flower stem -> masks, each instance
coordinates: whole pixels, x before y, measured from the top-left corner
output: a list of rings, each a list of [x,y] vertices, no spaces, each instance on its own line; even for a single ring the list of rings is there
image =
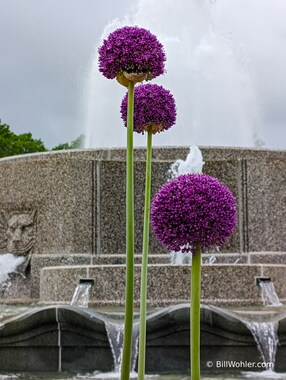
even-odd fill
[[[145,184],[145,194],[144,217],[143,244],[142,254],[141,277],[140,304],[140,326],[139,343],[138,366],[138,380],[144,380],[145,370],[146,342],[146,319],[147,297],[147,273],[148,259],[149,237],[150,215],[151,182],[151,173],[152,151],[152,129],[148,128],[147,145],[146,173]]]
[[[200,380],[200,302],[201,280],[201,248],[199,244],[197,244],[195,253],[192,257],[191,280],[191,293],[190,326],[190,349],[191,353],[190,357],[191,361],[191,376],[192,380]]]
[[[130,80],[128,88],[128,99],[127,132],[127,155],[126,178],[126,279],[125,302],[125,319],[124,332],[123,351],[121,371],[121,380],[129,380],[130,376],[131,359],[132,349],[133,321],[133,308],[134,286],[134,174],[133,151],[133,123],[134,101],[134,83]]]

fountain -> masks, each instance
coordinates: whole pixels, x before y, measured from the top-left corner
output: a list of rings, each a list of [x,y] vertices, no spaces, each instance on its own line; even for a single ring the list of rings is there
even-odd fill
[[[39,306],[19,315],[5,316],[0,325],[0,371],[119,371],[122,327],[118,320],[118,310],[124,305],[125,277],[125,242],[122,238],[125,224],[124,200],[125,150],[120,148],[124,130],[121,126],[114,130],[96,130],[97,145],[118,147],[43,153],[0,159],[0,200],[0,254],[12,253],[23,257],[24,275],[13,279],[9,288],[2,291],[3,303],[26,305],[39,302]],[[202,147],[205,173],[217,177],[229,187],[237,198],[238,223],[234,236],[219,250],[204,252],[202,276],[201,336],[202,369],[206,371],[221,370],[228,361],[243,363],[251,361],[257,368],[263,354],[263,361],[275,362],[276,370],[285,371],[285,350],[286,314],[282,306],[276,302],[273,321],[249,322],[249,318],[227,309],[263,306],[265,299],[257,285],[257,278],[271,278],[281,302],[286,302],[285,218],[286,214],[285,191],[285,174],[286,152],[252,148]],[[232,145],[253,146],[257,113],[257,106],[250,78],[236,61],[228,41],[216,31],[207,2],[192,1],[192,13],[199,23],[185,23],[190,29],[176,27],[173,22],[176,17],[168,11],[166,23],[156,25],[168,52],[175,51],[176,61],[170,54],[169,77],[173,78],[168,87],[172,87],[182,110],[178,126],[183,125],[182,132],[160,136],[160,144],[175,140],[176,145],[188,142],[228,146]],[[189,369],[189,280],[191,260],[182,257],[170,265],[170,255],[151,235],[148,283],[148,301],[146,371],[152,373],[176,371],[184,373]],[[201,172],[203,162],[196,149],[178,146],[153,148],[153,194],[168,178],[169,167],[173,165],[173,176],[190,170],[186,156],[197,159],[190,169]],[[139,306],[140,263],[141,259],[145,149],[135,148],[135,213],[136,217],[135,306]],[[87,104],[97,104],[95,115],[88,109],[89,129],[102,124],[103,117],[107,125],[117,127],[105,105],[116,101],[116,109],[122,96],[122,89],[115,87],[108,94],[114,93],[114,99],[106,95],[105,85],[94,71]],[[141,1],[129,22],[148,26],[148,21],[143,19],[142,9],[152,7],[151,2]],[[182,81],[194,83],[187,92],[175,86]],[[186,17],[183,7],[176,7],[180,19]],[[224,95],[219,90],[222,77],[226,78]],[[187,41],[190,52],[181,56]],[[272,356],[264,350],[266,342]],[[120,24],[114,23],[106,28],[111,29]],[[233,371],[241,371],[241,367],[234,366]],[[159,0],[156,6],[163,8]],[[277,338],[281,344],[276,348]]]
[[[106,330],[106,319],[114,319],[114,307],[118,310],[124,303],[125,248],[122,233],[124,226],[124,212],[121,206],[124,201],[124,193],[117,190],[124,188],[124,149],[107,149],[55,152],[2,159],[0,163],[0,177],[5,180],[6,187],[0,188],[2,214],[7,216],[2,223],[1,236],[3,255],[8,251],[7,221],[15,215],[32,215],[31,222],[27,227],[32,234],[23,234],[23,239],[19,239],[18,246],[28,248],[20,251],[25,261],[25,276],[19,288],[13,279],[14,292],[2,292],[2,303],[27,304],[38,302],[42,305],[21,314],[3,318],[0,333],[1,356],[0,371],[71,371],[76,368],[85,371],[112,371],[114,362]],[[202,368],[209,372],[206,362],[223,360],[260,361],[260,353],[252,334],[240,317],[226,315],[214,308],[215,305],[225,308],[262,307],[264,302],[256,279],[271,278],[281,302],[286,301],[285,274],[285,231],[283,227],[285,203],[276,204],[278,198],[283,199],[285,152],[264,150],[229,148],[201,148],[204,159],[204,172],[218,177],[230,187],[237,197],[239,220],[235,234],[220,251],[203,253],[202,286],[202,301],[206,306],[202,306]],[[190,263],[182,265],[170,264],[170,254],[163,249],[152,236],[150,242],[148,301],[150,311],[147,324],[147,369],[149,373],[174,370],[183,372],[187,370],[189,357],[188,350],[189,287],[188,287]],[[190,148],[154,148],[154,169],[153,194],[168,178],[168,169],[178,158],[184,162]],[[143,175],[145,162],[145,151],[137,147],[135,160],[136,174],[136,230],[141,231]],[[283,306],[276,306],[278,344],[275,370],[286,371],[283,359],[285,347],[285,314]],[[95,280],[90,292],[89,308],[70,306],[70,301],[81,278]],[[139,292],[141,233],[136,234],[135,305],[139,307]],[[10,354],[16,348],[18,357],[17,363]],[[266,309],[271,313],[274,308],[270,306]],[[31,244],[27,235],[32,236]],[[22,240],[30,244],[21,244]]]
[[[140,0],[122,22],[118,20],[110,21],[94,49],[101,45],[102,38],[107,36],[111,31],[124,25],[139,25],[151,30],[164,45],[167,56],[166,69],[168,74],[160,77],[155,81],[171,90],[176,99],[178,107],[177,125],[168,132],[154,138],[154,145],[166,146],[172,144],[177,145],[194,144],[198,145],[250,147],[255,146],[255,137],[261,117],[254,80],[245,58],[245,53],[238,44],[220,30],[216,18],[216,3],[208,0],[196,1],[181,0],[180,7],[169,5],[173,11],[167,10],[164,0],[153,2],[146,0]],[[125,146],[125,136],[121,121],[115,111],[110,113],[110,109],[117,110],[125,91],[120,87],[102,77],[98,70],[98,58],[96,52],[86,82],[85,114],[86,136],[86,147],[104,147]],[[140,136],[134,136],[136,146],[145,145],[145,139]],[[108,134],[102,126],[103,120],[110,130]],[[157,16],[159,22],[155,21]]]

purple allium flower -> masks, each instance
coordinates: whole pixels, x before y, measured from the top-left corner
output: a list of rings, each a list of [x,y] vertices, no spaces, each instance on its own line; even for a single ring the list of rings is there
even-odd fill
[[[182,175],[171,181],[164,184],[153,200],[151,208],[151,221],[154,232],[160,242],[170,250],[187,252],[195,250],[195,245],[199,244],[203,247],[207,248],[216,245],[220,247],[234,231],[236,224],[236,212],[235,199],[230,190],[216,178],[203,174],[188,174]]]
[[[157,39],[150,31],[143,28],[127,26],[116,30],[109,35],[108,38],[103,41],[103,45],[99,49],[99,70],[107,79],[113,79],[119,76],[123,73],[139,75],[142,81],[143,79],[150,80],[164,73],[164,62],[166,59],[162,44]],[[127,79],[133,80],[131,77]]]
[[[134,131],[142,134],[151,127],[153,134],[169,129],[173,125],[175,124],[176,118],[176,107],[173,95],[167,90],[161,86],[154,84],[143,84],[135,88],[134,95]],[[125,126],[127,126],[127,116],[128,94],[127,92],[121,103],[121,116],[124,122]]]

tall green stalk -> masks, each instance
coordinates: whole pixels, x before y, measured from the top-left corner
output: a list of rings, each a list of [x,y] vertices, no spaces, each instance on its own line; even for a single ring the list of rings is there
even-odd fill
[[[147,151],[146,166],[145,189],[144,221],[143,238],[142,260],[141,271],[141,279],[140,302],[140,319],[139,342],[138,365],[138,380],[144,380],[145,370],[146,342],[146,320],[147,298],[147,273],[148,259],[149,237],[150,215],[151,182],[151,173],[152,151],[152,130],[153,129],[149,128],[147,138]]]
[[[191,280],[191,293],[190,316],[190,348],[191,370],[191,380],[200,380],[200,303],[201,281],[201,248],[198,243],[196,246],[196,253],[192,257]]]
[[[132,347],[133,323],[133,308],[134,286],[134,174],[133,151],[133,124],[134,102],[134,82],[129,81],[128,90],[127,130],[127,155],[126,178],[126,274],[125,307],[125,320],[124,331],[123,352],[121,370],[121,380],[129,380],[130,376],[131,363]]]

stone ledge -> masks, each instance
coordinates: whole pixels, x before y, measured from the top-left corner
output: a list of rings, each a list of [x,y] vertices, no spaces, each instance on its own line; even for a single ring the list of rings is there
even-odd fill
[[[221,264],[219,265],[202,265],[202,299],[207,303],[226,306],[244,305],[262,305],[260,290],[256,284],[256,277],[266,276],[271,278],[275,286],[278,295],[281,300],[286,300],[286,285],[284,279],[286,275],[286,265],[257,265],[239,264],[233,265]],[[42,269],[40,284],[40,302],[50,304],[56,302],[70,302],[74,291],[79,282],[80,278],[95,278],[95,284],[91,290],[90,299],[91,305],[98,306],[114,304],[115,305],[123,305],[125,301],[125,265],[97,265],[91,266],[51,267]],[[189,298],[190,265],[150,264],[148,271],[148,303],[152,306],[170,305],[187,302]],[[140,265],[135,265],[135,287],[134,300],[136,306],[140,304]]]

